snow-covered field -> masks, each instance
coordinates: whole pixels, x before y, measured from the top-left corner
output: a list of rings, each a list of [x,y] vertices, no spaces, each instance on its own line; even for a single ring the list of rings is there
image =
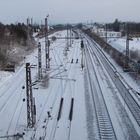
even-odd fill
[[[117,38],[119,39],[115,38],[117,39],[108,39],[108,43],[112,45],[112,47],[116,48],[117,50],[121,52],[125,52],[126,44],[126,38]],[[140,51],[140,38],[132,38],[134,39],[129,41],[129,46],[130,50],[135,50]]]
[[[116,64],[111,57],[107,54],[106,55],[117,69],[118,69],[118,71],[122,77],[123,78],[127,81],[127,83],[137,91],[140,92],[139,80],[138,82],[137,79],[132,79],[129,75],[128,73],[122,71],[124,70]],[[121,38],[117,39],[118,38],[114,39],[108,39],[108,43],[113,47],[119,51],[125,54],[126,44],[126,38]],[[133,38],[133,40],[130,40],[129,43],[129,47],[130,51],[134,51],[135,53],[135,59],[138,60],[139,60],[140,56],[140,38]]]

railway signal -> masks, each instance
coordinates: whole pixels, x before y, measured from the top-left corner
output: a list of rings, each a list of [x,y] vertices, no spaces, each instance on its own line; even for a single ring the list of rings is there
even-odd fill
[[[84,67],[84,61],[83,63],[84,59],[83,61],[84,49],[84,44],[82,39],[81,42],[81,47],[82,53],[81,64],[82,71]]]
[[[82,39],[81,41],[81,49],[85,48],[84,47],[84,44]]]

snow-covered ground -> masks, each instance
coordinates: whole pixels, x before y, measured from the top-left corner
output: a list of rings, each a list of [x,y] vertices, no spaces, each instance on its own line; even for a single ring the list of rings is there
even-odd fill
[[[0,72],[0,137],[3,136],[14,135],[18,133],[23,134],[25,132],[24,139],[28,140],[32,138],[39,139],[53,139],[64,140],[68,139],[75,140],[86,140],[87,138],[86,119],[84,93],[84,80],[83,76],[84,74],[80,66],[81,57],[80,44],[80,40],[73,40],[72,46],[69,47],[69,51],[66,51],[66,44],[67,44],[65,39],[59,39],[51,43],[50,50],[50,70],[46,72],[45,65],[45,38],[40,39],[42,51],[42,65],[43,77],[41,81],[36,83],[33,87],[33,96],[35,97],[36,107],[36,123],[35,128],[31,129],[27,128],[27,120],[26,101],[22,100],[26,98],[26,91],[23,87],[27,84],[25,82],[26,78],[25,69],[25,64],[26,63],[29,62],[33,65],[38,65],[38,53],[37,49],[30,55],[26,57],[25,62],[21,67],[16,70],[16,73]],[[31,69],[32,77],[32,82],[35,82],[38,78],[38,68],[37,66]],[[61,98],[65,99],[64,100],[61,117],[59,121],[57,121],[59,106]],[[74,100],[73,117],[72,121],[69,120],[69,116],[72,97]],[[62,31],[54,34],[57,37],[66,37],[66,31]],[[49,119],[47,112],[50,112],[51,116]],[[73,63],[71,62],[73,58]]]
[[[120,94],[120,90],[119,92],[117,87],[116,89],[117,85],[118,84],[111,81],[116,81],[118,78],[122,80],[124,78],[120,78],[121,76],[117,73],[117,75],[112,77],[107,78],[109,73],[109,76],[112,72],[111,73],[110,69],[103,68],[102,65],[106,65],[107,66],[104,60],[100,59],[102,58],[101,55],[98,54],[96,50],[94,50],[94,52],[98,57],[99,60],[95,59],[94,56],[93,64],[97,65],[95,67],[97,75],[100,85],[109,113],[111,117],[112,122],[115,130],[116,136],[117,134],[117,139],[131,139],[135,137],[135,139],[137,139],[137,135],[136,137],[135,132],[132,124],[131,121],[134,122],[133,121],[133,116],[132,119],[131,117],[131,113],[129,113],[129,110],[125,104],[125,102],[119,94]],[[115,73],[117,72],[120,72],[118,71],[118,67],[119,66],[115,65],[116,69],[114,69]],[[139,134],[139,127],[136,126],[135,128]],[[129,84],[133,83],[134,86],[134,80],[133,82],[131,78],[131,81],[126,81],[130,83]],[[108,56],[109,61],[110,59],[113,61],[111,61],[114,65],[114,60],[109,57]],[[90,47],[96,48],[91,42],[91,46]],[[125,95],[125,93],[122,88],[122,95]],[[127,88],[131,90],[130,87],[126,86]],[[128,134],[129,130],[131,133]],[[107,69],[104,71],[103,69]],[[132,87],[131,87],[132,89],[134,88]],[[130,122],[129,118],[130,119],[131,118]],[[128,74],[127,76],[129,77]],[[125,123],[128,122],[130,123]],[[105,59],[104,57],[103,59]]]
[[[97,119],[95,114],[95,110],[93,101],[91,97],[90,89],[90,85],[85,79],[87,71],[86,64],[84,70],[81,69],[81,61],[82,55],[80,46],[81,40],[79,39],[73,39],[72,42],[73,42],[71,47],[69,47],[69,51],[66,51],[67,43],[65,39],[58,39],[50,44],[50,70],[46,72],[45,57],[45,38],[40,39],[42,51],[42,67],[43,77],[41,81],[38,81],[38,53],[37,49],[30,55],[27,56],[23,65],[17,69],[15,73],[0,72],[0,138],[3,136],[9,136],[17,134],[17,133],[24,134],[23,138],[26,140],[34,139],[39,140],[92,140],[94,139],[99,140],[98,132]],[[124,101],[120,96],[115,86],[111,81],[111,79],[100,63],[95,59],[93,59],[93,65],[95,68],[100,85],[103,92],[103,96],[111,118],[114,128],[118,140],[129,140],[133,137],[134,139],[138,137],[137,131],[135,131],[136,128],[128,114],[127,107],[124,108]],[[26,76],[25,63],[29,62],[34,66],[31,70],[33,86],[33,96],[35,97],[36,109],[36,123],[34,128],[27,128],[27,119],[26,100],[24,103],[24,99],[26,99],[26,87],[25,89],[22,87],[26,86]],[[50,36],[65,37],[68,31],[60,31]],[[72,98],[74,100],[73,113],[71,122],[69,119]],[[58,116],[61,98],[63,102],[60,118],[58,121]],[[119,73],[123,74],[119,68],[108,55],[112,62],[116,67]],[[136,85],[132,79],[129,81],[130,85]],[[88,66],[92,68],[92,63],[88,61]],[[95,77],[91,68],[91,76]],[[91,78],[92,80],[96,86],[96,81]],[[128,74],[125,79],[128,80]],[[139,88],[136,89],[140,92]],[[50,117],[48,114],[49,111]]]

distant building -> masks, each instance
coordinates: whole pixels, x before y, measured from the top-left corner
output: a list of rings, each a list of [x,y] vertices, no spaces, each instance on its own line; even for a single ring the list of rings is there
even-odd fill
[[[83,25],[83,29],[89,29],[93,32],[97,34],[99,36],[103,38],[107,38],[105,37],[110,38],[118,38],[122,37],[122,33],[120,32],[110,31],[106,31],[103,24],[94,24],[90,25]]]
[[[120,38],[121,36],[121,32],[107,31],[108,32],[104,31],[100,31],[102,32],[98,32],[98,35],[103,38],[107,37],[108,38]]]
[[[123,35],[122,34],[121,32],[109,31],[104,31],[106,30],[102,27],[103,28],[95,26],[92,28],[92,32],[96,33],[98,35],[103,38],[107,37],[108,38],[119,38]]]

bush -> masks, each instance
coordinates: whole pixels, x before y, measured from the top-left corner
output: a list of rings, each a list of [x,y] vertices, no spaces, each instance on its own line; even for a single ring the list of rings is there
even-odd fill
[[[52,36],[52,41],[56,41],[57,38],[54,36]]]

